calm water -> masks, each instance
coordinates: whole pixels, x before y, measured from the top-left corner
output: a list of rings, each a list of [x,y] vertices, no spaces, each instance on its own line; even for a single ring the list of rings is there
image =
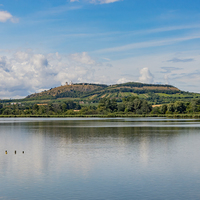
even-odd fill
[[[200,120],[185,120],[142,118],[94,119],[76,119],[0,119],[0,200],[15,199],[20,200],[45,199],[104,200],[122,200],[137,199],[141,200],[180,199],[200,199]]]

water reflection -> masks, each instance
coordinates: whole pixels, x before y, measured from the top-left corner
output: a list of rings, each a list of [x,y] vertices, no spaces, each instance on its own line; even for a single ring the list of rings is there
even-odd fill
[[[200,149],[199,120],[193,120],[145,119],[126,119],[74,119],[61,120],[43,119],[5,119],[0,122],[0,194],[5,198],[27,199],[27,195],[32,199],[61,199],[65,198],[74,199],[133,199],[161,199],[162,195],[166,195],[164,199],[181,197],[182,192],[189,198],[193,197],[197,198],[199,194],[195,189],[200,183],[200,168],[199,153]],[[195,188],[188,183],[196,182]],[[4,154],[6,149],[9,154]],[[172,190],[170,195],[168,190]],[[194,192],[192,195],[189,190]],[[24,155],[21,151],[25,151]],[[173,191],[173,187],[177,189]],[[17,150],[16,154],[13,152]]]

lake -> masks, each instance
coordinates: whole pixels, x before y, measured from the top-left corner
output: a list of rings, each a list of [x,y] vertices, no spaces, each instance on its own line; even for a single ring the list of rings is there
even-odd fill
[[[182,200],[187,199],[200,200],[200,120],[186,119],[144,118],[58,118],[52,119],[48,118],[0,118],[0,199],[11,200],[9,199],[20,200],[47,199],[98,200],[145,200],[178,199]]]

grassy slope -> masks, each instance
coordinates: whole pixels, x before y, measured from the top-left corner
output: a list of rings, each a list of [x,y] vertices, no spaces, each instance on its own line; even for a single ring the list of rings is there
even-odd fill
[[[80,96],[86,93],[88,93],[92,91],[104,89],[103,88],[107,86],[98,85],[94,85],[94,84],[92,85],[67,85],[61,86],[54,88],[49,89],[51,90],[44,91],[40,93],[37,93],[29,95],[27,98],[29,98],[34,99],[32,98],[39,99],[41,97],[58,98],[64,94],[69,93],[69,95],[65,97],[70,97],[70,93],[73,94],[75,92],[77,92],[77,95]]]

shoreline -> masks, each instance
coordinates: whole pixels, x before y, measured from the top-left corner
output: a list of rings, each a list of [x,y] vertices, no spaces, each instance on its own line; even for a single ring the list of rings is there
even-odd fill
[[[81,118],[116,118],[120,117],[125,118],[129,117],[133,118],[144,117],[152,117],[156,118],[158,117],[173,118],[200,118],[200,114],[143,114],[139,115],[135,114],[109,114],[107,115],[0,115],[0,118],[78,118],[76,117]]]

